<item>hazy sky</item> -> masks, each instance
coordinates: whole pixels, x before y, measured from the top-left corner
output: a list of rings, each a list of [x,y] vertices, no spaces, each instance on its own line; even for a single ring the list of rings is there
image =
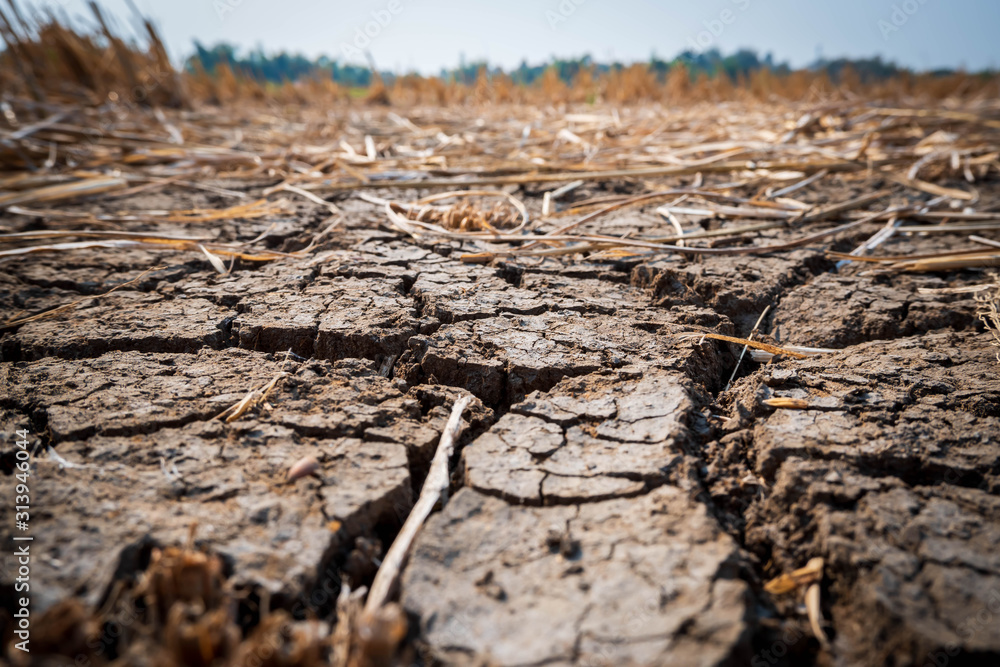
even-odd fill
[[[510,68],[525,59],[534,64],[551,56],[578,56],[588,53],[598,60],[644,61],[653,53],[668,58],[685,49],[718,48],[725,52],[748,46],[796,66],[807,65],[819,54],[828,57],[878,55],[919,70],[953,66],[977,69],[1000,66],[1000,2],[994,0],[752,0],[649,1],[637,0],[503,0],[499,2],[447,0],[134,0],[140,9],[157,21],[174,60],[190,55],[195,38],[208,46],[222,40],[247,48],[261,45],[267,51],[283,50],[363,62],[360,51],[367,47],[380,68],[435,73],[443,66],[455,66],[461,53],[467,61],[482,59]],[[86,14],[83,0],[20,0],[23,6],[61,5],[73,16]],[[102,5],[124,25],[130,17],[123,0],[103,0]]]

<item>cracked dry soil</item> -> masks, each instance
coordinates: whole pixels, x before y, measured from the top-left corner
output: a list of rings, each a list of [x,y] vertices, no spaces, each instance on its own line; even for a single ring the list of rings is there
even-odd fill
[[[400,598],[411,622],[403,656],[413,664],[540,665],[1000,665],[1000,387],[997,364],[968,297],[917,292],[976,281],[977,274],[865,275],[853,264],[837,272],[818,246],[770,256],[638,259],[604,263],[557,260],[487,266],[462,264],[450,244],[422,246],[378,227],[380,212],[356,200],[344,200],[347,221],[338,238],[313,257],[239,266],[222,277],[201,260],[104,249],[7,263],[0,282],[4,310],[33,312],[102,291],[155,265],[170,265],[132,286],[54,319],[27,323],[0,338],[0,423],[5,436],[26,427],[39,448],[32,475],[34,664],[200,664],[179,648],[157,649],[145,630],[156,613],[135,590],[158,549],[185,545],[193,525],[196,545],[221,563],[210,584],[232,592],[237,630],[218,630],[219,645],[261,636],[265,614],[285,610],[296,629],[327,634],[340,584],[367,585],[415,499],[454,398],[472,393],[449,502],[425,524],[402,576]],[[784,343],[840,348],[838,354],[759,365],[748,360],[732,389],[722,392],[739,350],[726,343],[681,341],[674,335],[697,326],[745,337],[766,305],[773,307],[763,329]],[[769,595],[763,583],[822,556],[821,607],[829,651],[814,637],[799,597]],[[284,368],[288,374],[261,409],[230,423],[214,417]],[[286,483],[288,466],[308,454],[320,461],[319,475]],[[825,410],[771,410],[761,400],[774,397],[806,398]],[[0,497],[13,496],[13,449],[7,441],[1,457]],[[14,609],[13,563],[5,553],[0,592],[3,609]],[[312,205],[299,204],[302,240],[319,224]],[[616,213],[616,226],[650,225],[651,212]],[[312,664],[289,649],[269,664]],[[5,646],[12,630],[10,614],[0,609]],[[257,220],[240,233],[255,235],[271,222]],[[866,237],[860,233],[837,241],[846,249]]]

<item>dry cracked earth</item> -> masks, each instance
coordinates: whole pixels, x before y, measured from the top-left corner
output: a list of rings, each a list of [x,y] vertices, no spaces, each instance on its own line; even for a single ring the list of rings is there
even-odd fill
[[[219,577],[237,602],[238,641],[277,609],[327,633],[340,585],[367,586],[418,493],[454,399],[472,393],[447,504],[425,524],[402,576],[399,599],[409,618],[404,663],[477,665],[995,665],[1000,663],[1000,393],[997,361],[967,295],[918,292],[978,281],[978,274],[867,274],[856,264],[837,270],[819,246],[771,256],[510,262],[484,266],[461,263],[455,244],[419,245],[383,227],[379,209],[356,199],[343,199],[347,221],[334,240],[304,258],[238,266],[222,277],[202,257],[109,249],[17,259],[0,271],[3,310],[33,312],[93,295],[160,265],[138,283],[54,318],[4,332],[0,343],[1,498],[15,494],[13,432],[28,428],[36,451],[31,478],[33,664],[198,664],[142,643],[152,610],[128,601],[157,549],[193,543],[222,560]],[[723,391],[740,349],[728,343],[678,338],[692,329],[745,337],[769,304],[763,329],[773,341],[842,350],[807,360],[745,361],[731,390]],[[303,248],[327,214],[307,201],[287,218],[220,224],[219,239],[251,238],[276,223],[268,242],[279,251]],[[772,596],[763,583],[823,557],[821,645],[807,619],[800,592]],[[77,205],[86,211],[226,205],[212,196],[167,191],[123,202]],[[606,233],[652,232],[663,224],[651,210],[619,212],[600,222]],[[215,417],[282,371],[287,373],[262,407],[230,423]],[[0,621],[9,652],[16,566],[4,553]],[[317,476],[286,482],[288,467],[309,454],[321,463]],[[772,397],[807,398],[816,410],[773,410],[761,401]],[[850,250],[871,231],[839,239],[834,247]],[[923,240],[900,238],[893,251],[917,251]],[[18,228],[31,229],[32,219],[7,219]],[[5,520],[0,537],[8,544],[13,527]]]

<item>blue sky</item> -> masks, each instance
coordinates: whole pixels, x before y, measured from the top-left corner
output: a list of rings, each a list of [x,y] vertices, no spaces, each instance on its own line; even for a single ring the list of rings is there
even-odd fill
[[[456,66],[461,53],[467,61],[483,59],[510,68],[526,58],[530,64],[554,56],[578,56],[588,53],[598,60],[644,61],[653,53],[668,58],[685,49],[718,48],[725,52],[747,46],[799,67],[812,62],[819,53],[826,57],[878,55],[914,68],[963,67],[973,70],[1000,66],[1000,3],[995,0],[702,0],[698,2],[625,0],[465,0],[355,0],[351,2],[308,0],[134,0],[141,10],[156,20],[175,61],[191,53],[195,38],[208,45],[224,40],[249,49],[260,44],[267,51],[285,50],[363,62],[358,45],[369,50],[380,68],[435,73],[443,66]],[[82,0],[20,0],[23,7],[57,6],[74,15],[89,15]],[[124,0],[103,0],[102,5],[124,25],[131,23]]]

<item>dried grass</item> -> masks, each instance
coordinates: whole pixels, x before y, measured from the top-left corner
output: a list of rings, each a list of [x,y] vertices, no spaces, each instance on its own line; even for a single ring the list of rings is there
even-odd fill
[[[893,234],[953,231],[995,231],[996,221],[923,206],[870,209],[886,191],[814,208],[790,197],[834,177],[863,184],[878,176],[893,183],[892,195],[934,195],[937,206],[974,204],[979,196],[971,183],[960,188],[938,182],[953,177],[977,182],[999,169],[997,143],[1000,107],[988,94],[995,80],[953,78],[954,88],[916,76],[879,89],[886,103],[874,107],[858,103],[867,90],[842,91],[821,76],[758,74],[728,90],[738,106],[720,105],[724,90],[710,80],[692,81],[683,68],[674,68],[661,83],[640,65],[614,71],[606,79],[586,70],[568,87],[550,70],[534,88],[519,88],[504,77],[480,75],[471,87],[406,76],[372,91],[372,102],[388,102],[406,113],[369,111],[349,122],[313,104],[336,92],[315,81],[266,89],[223,68],[214,76],[174,73],[179,92],[195,109],[180,113],[155,106],[162,101],[151,97],[143,105],[112,100],[104,107],[91,106],[93,92],[139,80],[163,48],[150,25],[147,52],[103,30],[102,39],[90,40],[52,22],[22,30],[18,47],[5,56],[19,63],[5,74],[18,82],[6,119],[11,126],[0,144],[0,166],[13,176],[0,176],[0,205],[20,214],[42,202],[130,195],[168,187],[194,188],[244,200],[247,193],[206,182],[205,175],[248,183],[265,177],[280,181],[263,192],[268,197],[287,192],[325,207],[335,219],[313,241],[321,241],[344,220],[331,198],[340,192],[390,187],[396,190],[443,188],[465,199],[446,207],[427,199],[384,207],[391,223],[417,240],[435,236],[472,245],[463,260],[483,263],[505,257],[592,257],[611,260],[643,254],[728,255],[772,253],[821,242],[888,217],[950,223],[932,226],[900,226]],[[154,221],[204,225],[221,220],[261,219],[289,213],[285,200],[258,199],[215,210],[140,211],[84,217],[53,209],[31,213],[94,226]],[[661,210],[674,227],[675,235],[617,237],[594,231],[599,219],[627,207],[639,207],[673,196]],[[611,181],[640,183],[694,177],[694,186],[561,205],[559,199],[576,187]],[[886,266],[888,270],[937,271],[996,265],[995,252],[972,256],[907,258]],[[210,258],[271,259],[281,254],[191,243],[144,241],[142,246],[208,254]],[[84,55],[72,75],[39,57],[46,30]],[[523,202],[493,188],[553,184],[541,218],[530,223]],[[73,105],[39,107],[28,92],[33,80],[43,93],[77,81],[86,91],[63,98]],[[11,253],[133,246],[123,239],[5,251]],[[761,232],[786,227],[806,231],[793,242],[755,244]],[[294,121],[272,112],[264,102],[280,99],[291,86]],[[459,99],[473,103],[474,125],[467,109],[422,108],[419,103],[452,103]],[[477,200],[487,196],[504,196],[522,217],[519,224],[505,205],[484,206]],[[541,103],[529,122],[516,120],[516,105]],[[690,226],[699,217],[732,223],[705,231]],[[706,187],[701,184],[712,174],[736,175],[736,180]],[[220,114],[194,105],[237,101]],[[785,93],[817,101],[807,106],[780,101]],[[553,229],[548,220],[568,216],[576,219]],[[593,102],[581,108],[558,107],[575,99]],[[671,106],[668,123],[656,105],[666,100]],[[365,148],[357,150],[345,137],[362,136]],[[807,229],[828,219],[841,219],[841,225]],[[633,109],[605,106],[609,103],[652,105]],[[114,71],[95,70],[97,58]],[[337,108],[359,104],[338,98]],[[716,238],[729,238],[729,246],[717,247]],[[739,196],[753,186],[759,194]],[[727,118],[720,133],[719,114]]]
[[[752,348],[766,352],[772,355],[782,355],[799,359],[805,358],[810,355],[789,347],[781,347],[749,339],[727,336],[719,334],[709,333],[692,332],[677,335],[682,339],[711,339],[740,344]]]
[[[290,361],[291,349],[286,354],[280,370],[266,383],[260,387],[249,390],[245,396],[237,403],[216,415],[215,419],[223,419],[227,424],[239,419],[256,407],[261,406],[268,410],[273,409],[267,401],[270,394],[279,384],[283,380],[290,375],[285,369]]]
[[[1000,349],[1000,276],[992,274],[992,283],[980,293],[975,294],[974,298],[977,304],[977,316],[984,325],[987,331],[992,337],[992,345]],[[998,363],[1000,361],[1000,350],[996,355]]]
[[[824,568],[824,558],[817,557],[809,560],[805,566],[787,574],[783,574],[765,583],[764,590],[773,595],[782,595],[802,590],[822,579]]]
[[[85,297],[57,307],[32,315],[8,320],[0,325],[0,331],[20,326],[32,322],[44,320],[72,310],[83,304],[109,295],[123,288],[134,285],[142,281],[149,273],[167,268],[162,265],[145,270],[133,279],[115,286],[102,294]]]
[[[990,124],[998,122],[965,111],[905,108],[899,103],[918,97],[928,106],[960,95],[968,99],[995,99],[1000,91],[997,77],[960,73],[945,76],[903,74],[891,80],[864,82],[846,72],[835,86],[826,73],[802,70],[780,75],[765,69],[732,79],[725,75],[693,77],[682,63],[672,67],[662,79],[647,64],[633,64],[598,75],[593,68],[582,68],[570,85],[564,82],[551,67],[531,86],[517,86],[507,74],[491,75],[481,68],[472,84],[410,74],[387,83],[374,69],[373,83],[358,103],[370,106],[476,106],[516,104],[585,104],[612,105],[800,101],[811,103],[851,102],[858,99],[877,99],[887,102],[880,110],[883,115],[920,121],[935,118]],[[195,72],[179,72],[173,69],[154,24],[142,17],[143,45],[114,34],[96,3],[90,7],[100,29],[94,34],[82,33],[64,24],[51,12],[27,21],[16,12],[13,22],[0,11],[0,31],[9,47],[0,59],[0,83],[8,90],[37,102],[72,101],[96,105],[106,100],[141,106],[187,107],[199,102],[217,105],[274,101],[280,104],[314,104],[319,106],[353,103],[349,91],[320,72],[295,82],[262,83],[221,63],[212,74],[196,68]]]

